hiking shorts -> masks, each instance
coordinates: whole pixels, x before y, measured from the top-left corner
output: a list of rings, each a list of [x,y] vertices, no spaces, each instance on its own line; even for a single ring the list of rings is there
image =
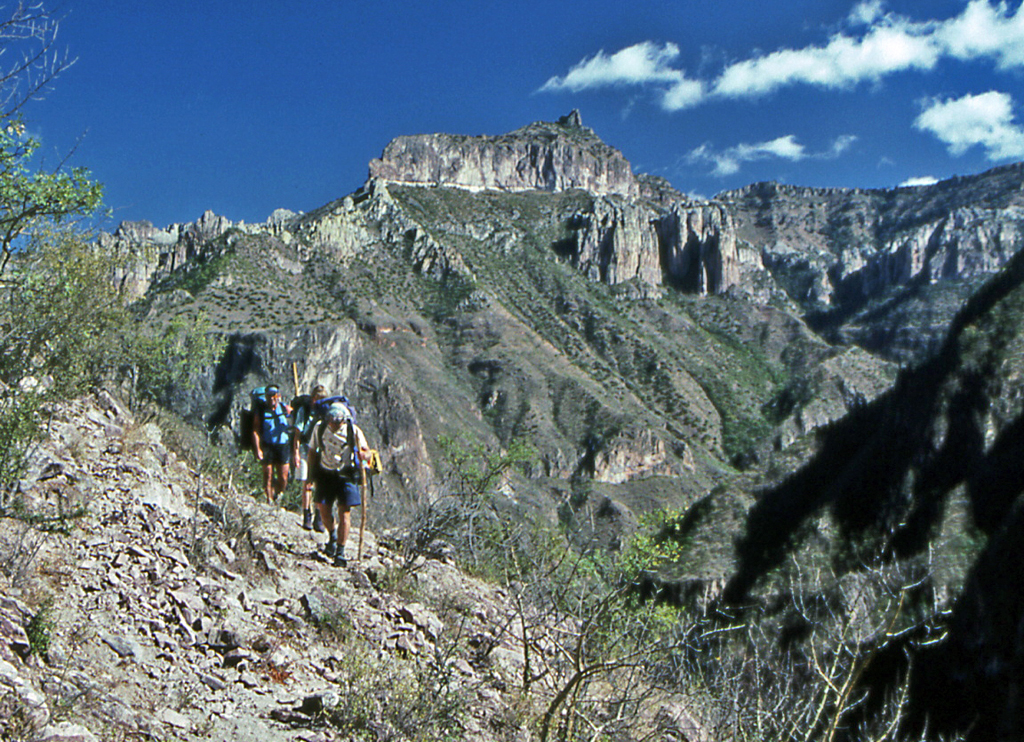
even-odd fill
[[[288,444],[281,444],[261,443],[261,447],[263,455],[261,462],[264,465],[276,465],[289,464],[291,460],[291,446]]]
[[[331,506],[336,502],[349,508],[361,505],[361,500],[359,486],[354,482],[338,473],[327,470],[321,469],[315,478],[316,490],[315,499],[316,503]]]
[[[309,449],[308,444],[300,443],[298,451],[299,458],[295,471],[295,479],[301,482],[305,482],[308,477],[308,455]]]

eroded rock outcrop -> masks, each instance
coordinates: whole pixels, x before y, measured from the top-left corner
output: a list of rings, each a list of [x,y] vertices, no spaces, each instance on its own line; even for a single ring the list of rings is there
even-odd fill
[[[665,273],[669,280],[681,288],[704,295],[722,293],[740,281],[740,259],[737,250],[736,234],[729,213],[715,205],[690,205],[678,203],[673,205],[657,225],[661,239]]]
[[[214,244],[214,240],[232,228],[243,229],[244,225],[237,224],[208,210],[197,221],[183,224],[173,224],[163,229],[158,229],[148,221],[132,222],[122,222],[113,234],[101,233],[98,239],[100,245],[118,254],[132,256],[133,261],[119,278],[122,287],[130,297],[141,297],[152,284],[170,275],[177,270],[196,263],[211,259],[222,246]]]
[[[570,222],[575,237],[571,250],[573,263],[592,279],[613,285],[635,280],[644,286],[656,288],[666,284],[700,295],[723,293],[741,282],[743,267],[730,214],[717,204],[680,201],[672,203],[667,209],[655,208],[646,202],[607,198],[596,198],[590,210],[576,214]],[[760,260],[755,256],[756,269],[761,269]]]
[[[647,429],[625,431],[610,441],[604,449],[595,454],[593,464],[593,474],[595,481],[618,483],[651,476],[681,476],[693,471],[694,465],[689,449],[682,450],[680,458],[671,454],[664,440]]]
[[[833,269],[838,285],[866,297],[879,294],[894,286],[903,285],[920,278],[929,283],[945,280],[963,280],[996,273],[1024,244],[1024,209],[1017,207],[1000,210],[967,207],[954,210],[940,219],[908,230],[887,240],[872,252],[863,249],[842,251]]]
[[[577,214],[570,223],[574,229],[576,240],[573,257],[575,265],[591,279],[614,285],[634,279],[651,286],[661,285],[663,272],[660,258],[658,234],[651,220],[653,215],[646,206],[619,200],[597,199],[590,212]]]
[[[629,163],[620,152],[601,141],[591,129],[583,126],[577,111],[556,123],[538,122],[502,136],[466,136],[443,134],[400,136],[387,145],[381,157],[370,162],[369,177],[403,184],[456,187],[477,190],[487,189],[505,191],[542,190],[556,192],[580,188],[598,194],[617,194],[632,198],[638,196],[639,190]]]
[[[415,270],[439,278],[454,272],[473,278],[460,253],[396,203],[388,186],[452,187],[474,191],[514,192],[540,190],[556,193],[577,189],[593,194],[592,207],[568,219],[575,243],[570,249],[574,263],[591,278],[614,285],[630,281],[655,289],[666,282],[702,294],[720,293],[741,282],[736,235],[729,212],[719,205],[687,199],[661,179],[646,176],[638,181],[621,152],[603,143],[575,112],[555,123],[538,122],[499,137],[474,137],[443,134],[398,137],[370,167],[370,180],[355,193],[304,215],[279,210],[263,225],[237,224],[207,211],[197,222],[158,229],[148,222],[125,222],[112,234],[101,234],[100,243],[137,256],[120,280],[132,296],[141,296],[150,286],[180,269],[192,269],[231,249],[233,237],[218,239],[231,230],[248,234],[264,234],[293,247],[300,262],[325,254],[344,263],[356,259],[381,244],[400,246]]]

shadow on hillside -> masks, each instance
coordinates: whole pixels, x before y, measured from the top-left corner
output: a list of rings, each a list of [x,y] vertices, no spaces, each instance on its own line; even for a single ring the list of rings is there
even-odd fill
[[[970,728],[967,740],[982,742],[997,739],[1024,739],[1024,595],[1024,508],[1019,497],[1024,481],[1024,415],[1003,432],[987,458],[968,479],[968,488],[976,519],[986,524],[991,537],[972,567],[964,588],[957,600],[943,642],[919,649],[914,656],[911,691],[913,729],[921,729],[926,722],[931,729],[949,734]]]
[[[213,408],[205,418],[205,423],[210,431],[232,423],[231,413],[235,400],[235,390],[238,384],[251,375],[261,379],[265,373],[263,356],[266,352],[266,339],[258,335],[244,335],[236,333],[230,337],[223,354],[215,369],[212,389],[213,401]],[[242,401],[242,407],[250,403],[247,398]]]
[[[992,739],[1012,728],[1011,738],[1024,739],[1024,694],[1017,690],[1024,682],[1024,537],[1024,515],[1018,500],[1024,485],[1024,415],[1011,421],[988,446],[985,427],[993,384],[998,384],[998,352],[962,359],[960,337],[967,328],[1024,283],[1024,254],[1019,254],[967,303],[954,320],[940,353],[917,368],[903,372],[889,393],[856,409],[820,434],[819,451],[809,463],[762,497],[748,514],[745,533],[737,545],[738,566],[723,595],[726,603],[743,604],[758,581],[787,558],[811,519],[830,511],[845,544],[853,546],[874,538],[892,559],[924,552],[937,532],[951,494],[962,485],[974,525],[989,537],[955,606],[948,633],[942,641],[922,650],[910,645],[900,648],[913,654],[913,710],[919,723],[927,717],[932,731],[964,730],[973,723],[969,739]],[[994,345],[1004,340],[993,336],[987,340]]]

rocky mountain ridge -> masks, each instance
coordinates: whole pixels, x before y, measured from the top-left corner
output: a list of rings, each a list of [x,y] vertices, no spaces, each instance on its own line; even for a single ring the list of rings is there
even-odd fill
[[[279,210],[263,225],[234,224],[209,212],[196,222],[160,230],[144,223],[123,225],[113,234],[100,237],[108,244],[150,253],[125,278],[137,295],[176,270],[213,259],[207,250],[225,233],[268,234],[296,247],[299,264],[321,247],[343,261],[364,253],[378,239],[377,228],[390,221],[383,239],[413,241],[414,267],[439,275],[460,268],[459,258],[423,224],[414,224],[390,196],[396,188],[453,188],[474,191],[563,193],[578,189],[594,195],[587,205],[563,216],[566,233],[555,248],[589,277],[613,285],[632,283],[646,295],[668,286],[699,295],[738,291],[764,302],[780,289],[819,328],[837,340],[861,343],[872,351],[903,360],[934,347],[958,300],[925,328],[925,339],[909,349],[871,310],[882,297],[911,306],[923,287],[952,287],[994,274],[1021,245],[1024,169],[1019,165],[1004,166],[976,176],[956,178],[934,185],[884,190],[828,189],[759,183],[700,202],[685,196],[658,179],[635,175],[621,153],[603,143],[575,112],[554,123],[539,122],[499,137],[420,135],[398,138],[371,164],[369,182],[350,196],[304,215]],[[356,207],[367,197],[375,203],[370,209]]]
[[[231,428],[239,403],[234,391],[270,377],[281,383],[296,375],[300,389],[325,380],[336,388],[390,389],[360,402],[380,439],[393,441],[392,491],[410,500],[431,496],[438,453],[432,442],[452,428],[500,445],[527,431],[539,448],[534,485],[549,479],[555,492],[584,472],[594,483],[643,485],[654,477],[683,478],[691,495],[732,475],[710,461],[751,462],[788,447],[883,391],[894,375],[883,358],[912,359],[936,346],[972,285],[1000,267],[1017,243],[1020,166],[929,187],[888,191],[855,191],[760,184],[705,202],[687,198],[656,178],[633,176],[619,153],[607,149],[575,113],[555,123],[537,123],[503,137],[412,137],[374,165],[366,185],[344,198],[304,214],[277,212],[265,225],[239,225],[207,213],[197,223],[161,230],[125,224],[107,243],[146,256],[124,280],[136,295],[146,295],[151,318],[205,314],[228,339],[226,355],[187,402],[193,419]],[[602,156],[630,185],[605,189],[592,162],[580,154],[547,160],[560,179],[539,180],[535,147],[545,143]],[[413,178],[386,172],[382,163],[414,167],[405,145],[416,139],[415,148],[459,161],[456,170],[426,166]],[[801,319],[826,338],[824,343],[799,325]],[[871,354],[844,348],[851,340],[860,342]],[[737,329],[760,321],[765,329],[758,333]],[[747,346],[717,343],[732,336]],[[588,182],[598,193],[571,186]],[[465,400],[454,408],[441,399]]]
[[[832,338],[858,344],[896,359],[919,359],[938,346],[946,327],[966,295],[958,287],[974,285],[999,271],[1022,245],[1024,165],[1006,165],[975,176],[954,178],[931,186],[877,190],[804,188],[763,182],[717,196],[734,220],[737,240],[760,253],[763,264],[820,329],[831,331]],[[876,311],[882,301],[920,307],[930,303],[939,313],[920,327],[917,339],[896,338],[888,317]],[[949,303],[935,298],[948,290],[953,296]]]

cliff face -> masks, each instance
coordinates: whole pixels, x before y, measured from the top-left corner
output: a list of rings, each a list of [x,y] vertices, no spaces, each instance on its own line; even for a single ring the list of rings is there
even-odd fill
[[[638,187],[629,163],[619,151],[603,143],[592,130],[583,126],[578,112],[574,112],[555,123],[535,123],[506,135],[473,137],[438,134],[398,137],[388,145],[380,158],[370,161],[369,177],[404,185],[438,186],[509,191],[542,190],[552,192],[580,189],[603,195],[616,194],[632,198],[638,196]]]
[[[1010,165],[970,179],[959,179],[929,187],[874,191],[804,188],[767,183],[757,184],[716,197],[734,217],[738,238],[762,251],[768,265],[783,267],[787,262],[802,261],[815,276],[806,295],[793,298],[827,305],[852,297],[865,298],[915,280],[930,282],[971,278],[996,272],[1021,246],[1021,224],[1024,219],[1024,201],[1019,194],[1024,181],[1024,168]]]
[[[101,233],[98,239],[101,246],[121,254],[131,255],[136,258],[118,279],[130,297],[141,297],[156,282],[169,276],[178,270],[211,260],[224,250],[224,242],[217,243],[217,239],[232,229],[245,230],[245,224],[237,224],[208,210],[195,222],[171,225],[163,229],[156,228],[149,222],[122,222],[113,234]]]
[[[764,266],[804,310],[816,317],[816,325],[838,339],[857,342],[874,351],[902,360],[919,359],[936,347],[946,327],[971,286],[1000,270],[1022,246],[1024,167],[1018,164],[1002,167],[976,176],[956,178],[933,186],[874,191],[803,188],[764,182],[715,197],[732,217],[738,241],[760,253]],[[909,336],[898,331],[889,311],[877,311],[882,301],[900,305],[899,324],[915,328]]]
[[[147,223],[127,223],[100,240],[140,253],[141,259],[122,279],[133,295],[142,295],[150,285],[184,266],[214,259],[227,245],[212,239],[225,233],[270,234],[298,250],[297,260],[308,260],[308,247],[327,247],[341,260],[351,259],[376,239],[379,225],[391,230],[384,239],[412,239],[416,267],[440,275],[449,270],[463,270],[458,255],[396,208],[389,189],[396,187],[444,187],[477,192],[566,192],[578,189],[592,195],[575,213],[563,215],[570,234],[557,248],[589,278],[613,285],[630,281],[654,291],[666,284],[701,295],[722,293],[735,288],[758,296],[767,273],[806,312],[827,314],[853,326],[857,314],[879,297],[915,287],[981,279],[999,270],[1024,243],[1024,166],[1010,166],[932,186],[879,191],[804,188],[763,182],[701,202],[686,198],[662,180],[648,176],[635,177],[623,154],[603,143],[575,112],[554,123],[539,122],[502,136],[421,135],[397,138],[370,165],[370,180],[362,191],[303,217],[279,211],[263,225],[236,224],[208,212],[195,222],[158,229]],[[870,337],[888,338],[891,334],[876,327],[844,327],[838,335],[872,345]],[[356,209],[355,201],[370,197],[374,207],[368,215]],[[883,338],[869,349],[885,351]]]
[[[584,190],[595,197],[589,207],[567,217],[574,236],[560,247],[589,278],[613,285],[635,280],[646,291],[667,283],[702,294],[721,293],[740,282],[735,234],[729,214],[718,205],[689,202],[665,183],[649,177],[639,181],[620,152],[603,143],[575,112],[554,123],[536,123],[501,137],[471,137],[442,134],[401,137],[389,144],[380,158],[370,162],[370,182],[404,186],[429,186],[505,192]]]
[[[270,235],[296,251],[294,260],[307,260],[311,250],[325,249],[341,261],[353,259],[378,239],[409,241],[414,268],[440,277],[449,271],[468,272],[460,257],[396,206],[389,190],[399,186],[444,187],[476,191],[516,192],[541,191],[556,193],[579,190],[591,195],[577,212],[563,216],[571,236],[558,247],[587,277],[612,285],[633,281],[646,293],[667,284],[702,295],[720,293],[740,284],[743,270],[764,268],[755,252],[740,260],[732,215],[719,204],[690,201],[667,185],[648,178],[638,182],[621,153],[600,141],[575,112],[556,123],[537,123],[500,137],[464,137],[442,134],[398,138],[389,144],[381,158],[370,162],[370,179],[360,192],[302,216],[283,211],[277,212],[264,224],[246,225],[207,212],[195,222],[159,229],[146,222],[124,223],[112,234],[101,234],[101,243],[139,256],[121,280],[132,296],[141,296],[153,285],[181,269],[209,262],[224,254],[238,235]],[[356,202],[369,199],[369,209],[356,209]]]
[[[719,205],[678,200],[659,208],[647,202],[597,198],[591,208],[574,213],[569,223],[574,235],[568,250],[574,264],[591,279],[612,285],[633,281],[648,290],[667,285],[698,295],[719,294],[741,284],[746,269],[762,269],[759,256],[744,261],[739,250],[730,214]]]

